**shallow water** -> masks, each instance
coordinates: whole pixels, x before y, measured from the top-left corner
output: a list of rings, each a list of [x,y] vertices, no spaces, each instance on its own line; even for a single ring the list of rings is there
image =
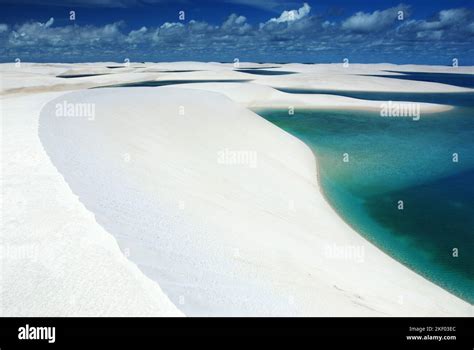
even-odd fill
[[[287,110],[261,110],[255,111],[275,124],[304,141],[318,157],[321,184],[327,198],[339,214],[362,235],[398,260],[427,278],[469,302],[474,303],[474,107],[464,107],[474,103],[462,94],[451,94],[453,103],[461,105],[450,111],[422,116],[418,121],[408,118],[381,117],[378,113],[362,111],[319,111],[301,110],[289,117]],[[424,101],[436,99],[428,94],[419,94],[419,98]],[[398,200],[403,200],[404,210],[398,210]],[[343,153],[348,153],[349,161],[343,162]],[[453,162],[453,153],[458,153],[458,162]],[[458,257],[453,257],[453,248],[458,248]],[[369,93],[365,98],[371,98],[374,93]],[[395,96],[388,96],[390,100],[396,100]]]

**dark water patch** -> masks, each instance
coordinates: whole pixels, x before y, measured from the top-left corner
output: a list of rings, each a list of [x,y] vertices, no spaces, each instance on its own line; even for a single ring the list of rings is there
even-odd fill
[[[474,74],[452,73],[444,73],[422,72],[412,72],[394,71],[388,70],[385,72],[396,73],[401,75],[366,75],[369,76],[380,77],[397,79],[408,80],[431,82],[441,83],[461,87],[474,88]]]
[[[96,76],[107,75],[110,73],[102,73],[98,74],[82,74],[64,75],[58,75],[57,78],[76,78],[89,77]]]
[[[204,70],[147,70],[145,71],[141,71],[138,73],[182,73],[195,72],[199,72]]]
[[[107,66],[106,68],[112,69],[125,68],[146,68],[146,66]]]
[[[263,67],[245,67],[239,68],[236,70],[257,70],[274,69],[281,68],[281,66],[267,66]]]
[[[261,69],[239,69],[235,70],[235,71],[247,73],[251,74],[262,75],[286,75],[295,74],[298,72],[288,71],[277,71]]]
[[[227,80],[172,80],[150,81],[144,81],[129,83],[118,84],[102,86],[96,88],[122,87],[158,87],[162,86],[183,84],[198,83],[243,83],[253,81],[245,78],[245,80],[241,79],[239,80],[229,79]]]
[[[391,92],[369,91],[334,90],[322,89],[311,89],[289,88],[274,88],[280,91],[288,93],[301,94],[319,94],[334,95],[366,100],[387,101],[405,101],[431,103],[446,104],[457,106],[474,106],[474,92],[452,93],[439,93],[417,92]]]

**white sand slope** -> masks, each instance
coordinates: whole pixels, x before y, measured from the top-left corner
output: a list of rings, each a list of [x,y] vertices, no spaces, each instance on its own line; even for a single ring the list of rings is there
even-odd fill
[[[71,188],[104,228],[115,235],[122,249],[130,251],[130,257],[148,276],[157,281],[174,302],[189,315],[469,315],[471,306],[425,280],[382,253],[349,228],[326,203],[318,189],[316,167],[312,153],[303,143],[218,93],[169,87],[88,90],[61,96],[47,105],[41,113],[39,134],[46,151]],[[93,103],[96,107],[96,119],[57,117],[55,105],[67,103]],[[356,256],[345,259],[328,256],[327,250],[333,247],[358,247],[364,251],[363,262],[358,262]],[[232,152],[244,152],[248,156],[236,165],[231,158]],[[184,106],[184,116],[178,112]]]
[[[143,80],[192,79],[248,79],[250,74],[233,71],[233,65],[180,63],[134,65],[125,72],[106,68],[110,63],[73,65],[26,65],[19,71],[2,64],[2,153],[2,260],[0,314],[10,316],[121,315],[205,315],[420,316],[473,316],[473,307],[411,271],[373,246],[343,222],[324,199],[318,186],[315,158],[307,145],[250,111],[245,107],[288,106],[311,108],[379,108],[380,103],[336,96],[284,94],[271,86],[313,87],[310,76],[317,75],[326,87],[339,86],[349,79],[357,79],[359,88],[376,90],[379,86],[396,91],[473,91],[443,84],[394,80],[386,85],[367,77],[350,78],[350,72],[335,65],[284,65],[279,69],[300,71],[290,76],[252,76],[253,83],[204,83],[155,88],[83,89],[89,87]],[[57,104],[87,105],[95,108],[94,118],[57,116]],[[54,76],[68,72],[89,72],[110,72],[102,76],[65,79]],[[385,69],[398,70],[390,65],[355,66],[353,72],[380,72]],[[421,104],[423,113],[447,110],[448,106]],[[359,252],[342,258],[329,253],[338,248]],[[158,73],[162,70],[200,70],[195,72]]]
[[[175,88],[195,89],[218,92],[247,107],[252,109],[267,108],[278,108],[287,110],[290,107],[294,109],[331,109],[370,110],[378,112],[381,110],[381,105],[386,101],[378,101],[364,100],[334,95],[322,94],[295,94],[282,92],[272,87],[255,83],[228,83],[224,84],[210,83],[194,83],[190,84],[178,84]],[[427,103],[418,103],[420,110],[420,114],[425,115],[449,110],[453,107],[446,105]],[[401,102],[398,103],[411,103],[407,101]]]
[[[1,160],[2,170],[1,183],[3,204],[2,211],[0,257],[0,316],[178,316],[183,315],[169,300],[156,283],[145,277],[141,271],[127,260],[113,237],[97,224],[92,213],[86,209],[51,163],[38,138],[38,122],[39,112],[44,104],[62,93],[49,93],[20,98],[1,99],[2,135]]]

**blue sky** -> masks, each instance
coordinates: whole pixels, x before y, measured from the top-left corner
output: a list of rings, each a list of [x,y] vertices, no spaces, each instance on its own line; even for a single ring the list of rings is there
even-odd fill
[[[316,1],[244,0],[205,1],[175,0],[0,0],[0,60],[8,62],[19,58],[23,61],[52,62],[111,61],[122,62],[126,57],[133,61],[169,61],[184,60],[232,62],[236,57],[241,61],[274,62],[341,62],[346,57],[351,62],[369,63],[381,62],[449,65],[455,57],[461,65],[474,65],[474,0],[408,1],[403,2],[384,0],[377,1],[323,0]],[[76,21],[69,20],[70,10],[75,10]],[[184,20],[179,18],[179,11],[184,11]]]

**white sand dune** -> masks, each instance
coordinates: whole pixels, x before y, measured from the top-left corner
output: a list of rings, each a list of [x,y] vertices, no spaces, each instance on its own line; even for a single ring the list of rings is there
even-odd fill
[[[272,87],[255,83],[228,83],[224,84],[208,83],[194,83],[190,84],[180,84],[175,86],[178,88],[195,89],[218,92],[247,107],[255,109],[264,108],[276,108],[287,109],[291,107],[295,109],[346,109],[358,110],[356,109],[379,111],[384,101],[378,101],[364,100],[335,95],[321,94],[299,94],[287,93],[277,90]],[[431,113],[442,112],[450,109],[453,107],[445,105],[428,103],[418,103],[420,111],[423,115]],[[410,103],[407,101],[403,102],[399,100],[399,103]]]
[[[249,84],[186,84],[169,87],[83,90],[83,83],[71,78],[59,88],[62,92],[40,93],[59,85],[53,74],[82,67],[67,67],[56,70],[47,67],[46,78],[31,85],[37,90],[21,90],[21,80],[30,76],[31,71],[4,78],[6,97],[1,99],[3,128],[2,161],[2,189],[9,206],[3,206],[2,244],[13,252],[2,255],[2,315],[181,315],[253,315],[372,316],[473,316],[473,307],[411,271],[376,248],[347,225],[325,201],[317,183],[316,159],[305,144],[250,111],[246,107],[293,104],[300,107],[375,108],[375,102],[332,96],[307,96],[283,93],[264,85],[264,76]],[[106,82],[138,81],[137,77],[166,79],[158,73],[127,72],[86,78],[88,86],[98,86]],[[90,104],[95,108],[94,118],[57,116],[56,107],[64,102],[75,105]],[[149,69],[230,69],[225,64],[146,64]],[[327,253],[335,247],[356,249],[364,254],[341,258]],[[32,248],[35,259],[12,258],[12,254],[24,246]],[[189,72],[181,77],[220,77],[225,74]],[[427,112],[446,110],[446,106],[425,104],[422,108]],[[422,82],[436,91],[447,85]],[[402,89],[407,82],[394,80],[400,85],[392,88]],[[229,76],[245,74],[228,71]],[[458,91],[466,89],[446,87]]]
[[[139,269],[128,261],[119,248],[115,239],[96,222],[93,214],[85,208],[53,165],[44,150],[38,137],[38,122],[39,112],[44,104],[63,93],[47,93],[21,97],[11,97],[0,100],[1,130],[1,186],[2,192],[0,258],[0,316],[55,316],[178,316],[183,315],[169,300],[156,283],[145,277]]]

